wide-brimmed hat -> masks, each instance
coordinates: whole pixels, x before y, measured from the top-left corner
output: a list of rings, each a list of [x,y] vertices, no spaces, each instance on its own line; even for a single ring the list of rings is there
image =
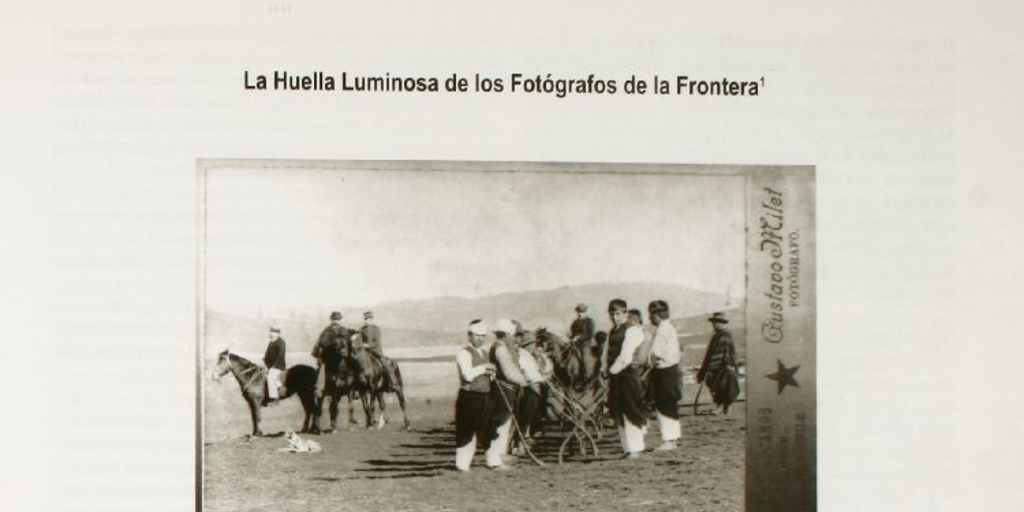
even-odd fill
[[[279,333],[281,332],[279,327],[275,326],[271,326],[269,329],[269,332],[274,333]]]
[[[726,324],[730,322],[725,318],[724,313],[720,312],[715,312],[712,316],[708,318],[708,322]]]
[[[587,304],[583,303],[580,303],[575,306],[575,311],[579,313],[583,312],[587,312],[589,308]]]
[[[330,320],[341,320],[343,317],[341,312],[335,311],[333,312],[332,312],[330,316]]]
[[[365,319],[370,319],[374,318],[374,315],[372,311],[367,311],[363,313],[364,320]]]

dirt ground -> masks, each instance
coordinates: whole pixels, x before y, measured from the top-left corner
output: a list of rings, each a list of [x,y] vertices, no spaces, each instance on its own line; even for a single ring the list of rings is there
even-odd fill
[[[745,424],[744,403],[737,404],[730,416],[693,416],[689,406],[683,412],[683,437],[676,451],[646,453],[638,460],[623,460],[614,429],[599,442],[599,457],[574,457],[559,466],[556,455],[563,433],[553,430],[536,446],[535,453],[548,464],[541,468],[526,458],[515,460],[513,471],[495,472],[483,467],[483,453],[478,453],[471,473],[454,471],[454,409],[452,399],[412,399],[408,409],[412,430],[403,431],[397,404],[387,409],[391,422],[382,430],[367,430],[361,427],[318,436],[302,436],[322,444],[322,452],[307,454],[277,452],[288,444],[283,437],[245,438],[250,429],[247,410],[234,387],[229,399],[226,387],[208,393],[204,448],[203,511],[339,511],[414,510],[418,511],[589,510],[639,510],[738,511],[743,509]],[[297,399],[290,399],[275,408],[265,409],[264,433],[299,429],[303,415]],[[657,427],[652,425],[647,436],[648,448],[659,443]]]

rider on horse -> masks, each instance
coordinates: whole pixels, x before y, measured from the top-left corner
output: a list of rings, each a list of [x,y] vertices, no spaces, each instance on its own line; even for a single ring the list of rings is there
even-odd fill
[[[364,347],[376,357],[385,371],[385,378],[387,379],[384,388],[389,390],[396,381],[394,373],[394,366],[390,360],[383,355],[381,340],[381,332],[380,327],[374,324],[374,316],[372,311],[368,311],[363,314],[364,320],[364,325],[360,330],[360,336]]]
[[[286,348],[286,343],[280,336],[280,328],[272,326],[269,330],[269,342],[263,358],[263,362],[268,370],[267,383],[267,392],[262,405],[276,405],[279,398],[279,389],[281,373],[286,369],[286,362],[285,358]]]
[[[336,310],[330,314],[331,324],[324,328],[317,343],[312,350],[312,356],[318,360],[318,374],[316,384],[316,396],[322,396],[324,390],[326,378],[326,372],[337,372],[344,358],[350,353],[351,346],[349,341],[352,331],[341,325],[342,314]]]
[[[595,327],[593,319],[588,317],[588,305],[584,303],[580,303],[575,308],[578,317],[572,323],[570,327],[570,342],[575,344],[582,349],[587,349],[591,348],[594,342]]]

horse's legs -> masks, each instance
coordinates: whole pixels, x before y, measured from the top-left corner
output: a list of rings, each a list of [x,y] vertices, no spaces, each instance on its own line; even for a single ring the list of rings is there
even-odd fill
[[[368,430],[371,426],[372,422],[372,411],[371,411],[373,396],[368,397],[366,392],[360,392],[360,397],[364,412],[366,427]]]
[[[331,397],[331,402],[329,407],[330,425],[331,430],[334,431],[337,429],[337,420],[339,413],[339,402],[344,395],[341,393],[334,393]]]
[[[315,390],[309,390],[300,392],[300,397],[305,413],[306,418],[303,424],[303,432],[310,432],[316,434],[320,434],[320,426],[319,419],[322,413],[322,407],[321,400],[317,399],[315,395]]]
[[[260,426],[261,420],[260,404],[259,403],[260,398],[251,395],[247,395],[246,400],[249,406],[253,428],[252,435],[255,437],[262,436],[263,434]]]
[[[303,422],[300,432],[305,433],[313,432],[314,428],[312,427],[313,419],[312,411],[306,408]]]
[[[322,410],[322,398],[317,398],[314,393],[313,400],[312,416],[310,422],[311,423],[310,428],[318,431],[320,429]]]
[[[399,404],[403,415],[404,426],[407,431],[410,427],[410,424],[406,414],[406,409],[404,393],[402,388],[398,387],[395,391],[396,395],[397,395]]]
[[[385,404],[386,400],[386,393],[383,389],[379,389],[375,394],[377,403],[379,406],[379,412],[375,412],[376,419],[375,423],[378,429],[382,429],[386,422],[386,413],[385,415],[386,408]]]
[[[354,396],[356,392],[355,390],[350,388],[348,395],[348,412],[349,424],[350,426],[358,423],[354,416]]]

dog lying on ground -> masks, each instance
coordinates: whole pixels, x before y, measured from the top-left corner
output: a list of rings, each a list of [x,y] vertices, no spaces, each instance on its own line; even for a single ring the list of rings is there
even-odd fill
[[[303,439],[295,433],[289,430],[284,437],[289,443],[288,447],[278,449],[279,452],[304,453],[313,453],[321,451],[320,444],[314,441]]]

